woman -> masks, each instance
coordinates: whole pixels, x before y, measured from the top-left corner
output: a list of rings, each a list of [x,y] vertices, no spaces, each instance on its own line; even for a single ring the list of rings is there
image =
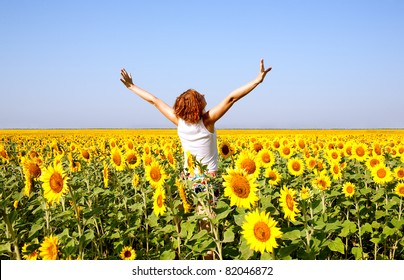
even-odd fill
[[[148,92],[140,88],[133,83],[131,75],[127,73],[125,69],[121,70],[121,80],[125,86],[140,97],[152,104],[166,117],[177,126],[178,133],[185,155],[189,152],[203,165],[207,166],[207,171],[211,176],[216,176],[218,164],[218,156],[216,139],[215,124],[232,106],[236,102],[249,93],[258,85],[263,82],[266,75],[273,67],[265,69],[263,59],[260,60],[260,71],[255,79],[231,92],[225,99],[208,111],[204,111],[207,104],[204,95],[200,94],[196,90],[190,89],[178,96],[173,107],[171,107],[161,100]],[[195,172],[196,176],[200,175],[198,169],[193,170],[187,170],[191,173]],[[184,168],[187,168],[187,160],[185,160]]]

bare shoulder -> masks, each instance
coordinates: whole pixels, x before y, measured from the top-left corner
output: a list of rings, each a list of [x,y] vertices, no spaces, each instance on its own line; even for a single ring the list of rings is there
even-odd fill
[[[203,121],[204,124],[207,130],[212,133],[214,132],[214,124],[215,124],[210,115],[210,111],[208,111],[204,113],[202,117]]]

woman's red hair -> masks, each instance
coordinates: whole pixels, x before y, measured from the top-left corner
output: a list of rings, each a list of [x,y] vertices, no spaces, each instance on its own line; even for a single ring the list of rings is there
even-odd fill
[[[177,98],[174,105],[174,114],[179,118],[183,119],[185,122],[194,124],[198,122],[201,118],[205,105],[203,101],[202,96],[200,93],[193,89],[189,89],[183,93],[179,96]]]

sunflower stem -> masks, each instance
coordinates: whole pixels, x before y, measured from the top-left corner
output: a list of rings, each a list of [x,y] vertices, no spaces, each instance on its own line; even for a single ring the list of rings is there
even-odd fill
[[[402,208],[402,196],[400,199],[399,209],[398,218],[399,222],[401,220]],[[395,240],[397,241],[394,243],[392,255],[391,259],[394,260],[395,254],[399,240]]]
[[[12,225],[9,220],[6,211],[6,209],[3,209],[2,213],[4,222],[5,222],[7,226],[7,230],[11,236],[12,243],[14,246],[14,251],[16,255],[16,259],[21,261],[21,257],[19,248],[17,238],[13,229]]]
[[[75,216],[77,223],[79,238],[79,255],[81,259],[84,259],[84,252],[81,244],[80,243],[81,238],[82,234],[82,230],[80,224],[80,215],[79,211],[74,194],[72,189],[70,185],[68,185],[69,192],[72,198],[73,205],[75,212]]]
[[[359,241],[362,255],[362,259],[364,259],[364,255],[362,242],[362,238],[360,222],[360,212],[359,207],[356,196],[354,196],[356,212],[357,214],[358,234],[359,232]]]
[[[310,249],[310,242],[311,236],[309,232],[307,217],[307,213],[306,204],[307,203],[303,202],[303,208],[304,224],[306,235],[306,253],[309,254],[311,250]]]

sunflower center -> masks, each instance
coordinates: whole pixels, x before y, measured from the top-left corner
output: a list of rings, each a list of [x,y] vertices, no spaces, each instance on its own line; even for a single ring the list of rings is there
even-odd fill
[[[273,143],[273,145],[277,150],[280,146],[280,143],[277,141]]]
[[[150,172],[150,176],[153,181],[158,182],[160,180],[161,176],[160,170],[158,168],[152,167],[154,168],[151,168]]]
[[[293,162],[292,167],[293,170],[296,171],[300,171],[301,167],[299,162]]]
[[[339,167],[336,165],[334,165],[333,170],[334,174],[339,174]]]
[[[221,148],[222,153],[225,155],[227,155],[230,151],[229,147],[227,145],[223,145]]]
[[[3,158],[7,158],[7,154],[5,150],[1,150],[0,153],[0,154]]]
[[[398,191],[400,195],[404,195],[404,186],[400,186],[402,187],[399,187]]]
[[[272,172],[269,172],[268,176],[270,180],[274,180],[274,182],[277,178],[277,176],[275,172],[271,171]]]
[[[38,165],[34,163],[30,163],[29,166],[29,173],[33,176],[31,177],[38,178],[41,174],[41,170]]]
[[[377,175],[379,178],[383,178],[386,177],[387,174],[385,169],[382,168],[377,171]]]
[[[283,149],[284,156],[285,155],[289,155],[290,153],[290,148],[286,147]]]
[[[62,191],[63,187],[63,179],[60,173],[54,172],[51,176],[49,181],[51,189],[56,193],[60,193]]]
[[[167,158],[169,162],[169,163],[174,164],[174,158],[172,154],[170,153],[169,153]]]
[[[88,151],[82,151],[82,156],[86,159],[88,160],[90,156]]]
[[[124,253],[125,258],[130,258],[132,254],[131,253],[129,250],[126,250]]]
[[[248,174],[253,174],[256,170],[256,165],[254,161],[250,159],[245,159],[241,164],[241,168],[245,170]]]
[[[348,192],[346,193],[352,194],[353,192],[353,187],[349,185],[346,190]]]
[[[299,140],[298,144],[301,149],[304,149],[305,147],[305,142],[303,140]]]
[[[397,176],[399,178],[404,178],[404,169],[400,169],[399,171],[398,169]]]
[[[292,196],[289,194],[287,194],[286,198],[286,202],[287,206],[291,212],[292,210],[293,212],[294,206],[294,202]]]
[[[267,224],[261,221],[258,221],[254,226],[254,235],[258,241],[259,240],[261,242],[265,242],[270,239],[271,233],[270,229]]]
[[[269,154],[267,153],[266,153],[261,156],[263,157],[261,157],[263,162],[265,163],[269,163],[271,162],[271,158]]]
[[[365,151],[362,147],[358,147],[357,149],[356,147],[356,153],[357,155],[362,157],[363,156],[365,155]]]
[[[262,144],[258,143],[255,143],[254,145],[254,149],[257,153],[258,152],[263,148]]]
[[[120,157],[119,153],[114,153],[113,157],[112,158],[114,163],[118,166],[122,165],[121,164],[121,155]]]
[[[233,191],[238,197],[242,198],[246,198],[249,196],[250,190],[250,186],[248,180],[243,176],[239,175],[235,175],[233,178],[232,183],[232,187]]]
[[[127,158],[127,162],[130,164],[136,164],[138,160],[139,159],[135,156],[137,155],[131,154],[129,154]]]
[[[324,179],[319,179],[318,182],[319,186],[320,184],[322,188],[326,188],[327,183],[326,182]]]
[[[338,158],[338,154],[334,152],[333,154],[332,152],[332,157],[333,159],[337,159]]]
[[[131,149],[135,148],[134,147],[134,144],[131,142],[128,143],[128,148]]]
[[[163,199],[162,195],[159,195],[157,198],[157,204],[160,209],[163,205]]]
[[[381,162],[377,159],[372,159],[370,162],[370,166],[373,167],[380,163]]]

